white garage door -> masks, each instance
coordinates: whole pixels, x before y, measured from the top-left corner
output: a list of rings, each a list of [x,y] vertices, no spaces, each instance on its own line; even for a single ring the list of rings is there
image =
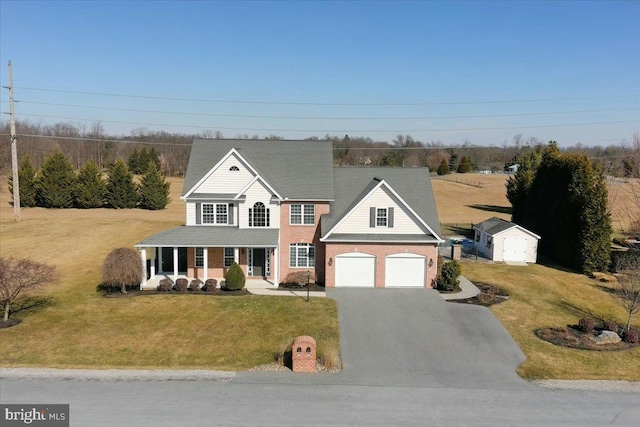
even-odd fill
[[[385,277],[385,287],[425,287],[425,257],[420,255],[406,253],[390,255],[386,258]]]
[[[504,242],[503,251],[503,261],[526,261],[526,254],[527,240],[523,238],[505,238]]]
[[[337,255],[335,259],[335,287],[375,287],[375,270],[376,258],[372,255],[360,253],[350,253],[346,254]]]

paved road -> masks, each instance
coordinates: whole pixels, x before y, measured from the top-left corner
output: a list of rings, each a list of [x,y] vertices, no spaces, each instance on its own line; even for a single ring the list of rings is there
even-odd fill
[[[637,427],[640,416],[640,394],[567,391],[552,391],[544,389],[525,389],[509,390],[419,387],[288,384],[263,384],[208,381],[136,381],[132,382],[57,380],[27,380],[3,379],[0,383],[0,400],[4,403],[70,403],[72,426],[205,426],[219,425],[246,426],[296,425],[429,426],[597,426],[612,425]]]

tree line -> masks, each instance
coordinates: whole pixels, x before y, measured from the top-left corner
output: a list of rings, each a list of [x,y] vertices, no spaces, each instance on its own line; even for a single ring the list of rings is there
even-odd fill
[[[87,125],[69,122],[60,122],[52,125],[20,120],[15,124],[19,139],[18,145],[19,159],[28,155],[35,166],[40,165],[53,150],[59,149],[67,156],[74,167],[79,169],[89,160],[93,160],[100,169],[104,170],[118,158],[129,158],[137,150],[153,150],[159,162],[159,169],[167,176],[181,176],[185,173],[193,139],[198,138],[224,139],[224,135],[219,131],[207,131],[196,134],[172,133],[139,128],[124,136],[108,135],[100,122]],[[496,142],[494,146],[476,146],[470,141],[465,139],[460,143],[446,143],[440,140],[420,141],[409,135],[400,134],[390,141],[375,140],[371,138],[345,135],[339,136],[326,134],[323,138],[310,137],[305,140],[327,140],[333,143],[335,164],[347,166],[426,166],[435,172],[444,161],[450,172],[459,170],[462,160],[466,158],[471,171],[502,172],[504,168],[516,162],[518,157],[534,149],[544,142],[533,136],[525,138],[520,134],[516,135],[509,141]],[[564,151],[583,154],[599,164],[606,175],[618,177],[640,177],[640,134],[635,133],[628,143],[618,145],[587,147],[579,144],[568,148]],[[11,166],[8,122],[1,122],[0,127],[0,172],[6,175]],[[234,139],[253,139],[272,140],[285,139],[276,135],[264,136],[243,134],[233,136]]]
[[[120,158],[107,167],[106,179],[103,179],[103,173],[94,160],[88,160],[82,168],[76,170],[70,161],[59,149],[52,154],[46,157],[39,168],[33,167],[29,155],[25,156],[19,167],[18,175],[20,192],[20,205],[24,207],[67,208],[80,208],[84,209],[108,207],[117,209],[138,207],[151,210],[164,209],[170,201],[169,195],[170,185],[159,169],[157,161],[149,160],[139,183],[134,182],[134,176],[125,162]],[[10,176],[8,184],[11,194],[13,194],[13,182]]]

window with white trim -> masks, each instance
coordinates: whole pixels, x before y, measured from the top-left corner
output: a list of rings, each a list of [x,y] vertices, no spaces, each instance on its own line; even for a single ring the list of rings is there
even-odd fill
[[[315,265],[315,245],[306,243],[295,243],[290,245],[290,267],[295,268],[313,268]]]
[[[195,250],[195,257],[194,261],[195,265],[195,268],[203,268],[204,266],[204,248],[200,247],[196,247]]]
[[[376,226],[379,227],[387,227],[388,221],[387,222],[388,216],[388,212],[386,208],[377,208],[376,211]]]
[[[265,207],[265,205],[261,202],[257,202],[252,206],[254,207],[249,209],[249,227],[270,227],[270,209]]]
[[[493,239],[492,237],[487,237],[486,243],[486,247],[491,247]]]
[[[203,203],[201,207],[201,218],[202,224],[229,224],[228,204],[224,203],[223,204],[209,203]]]
[[[292,204],[290,207],[290,225],[315,225],[315,205],[311,204]]]
[[[224,248],[224,253],[223,264],[225,268],[227,268],[231,267],[235,260],[235,252],[234,248],[226,248],[228,247]]]

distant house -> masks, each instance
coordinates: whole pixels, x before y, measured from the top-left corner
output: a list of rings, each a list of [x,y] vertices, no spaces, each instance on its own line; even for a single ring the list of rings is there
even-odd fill
[[[186,203],[186,225],[159,233],[137,244],[148,276],[140,287],[153,290],[161,276],[222,280],[231,264],[238,263],[249,280],[269,281],[275,287],[291,272],[307,272],[329,287],[434,287],[437,271],[437,247],[442,241],[428,168],[334,167],[331,141],[194,140],[181,197]]]
[[[531,263],[537,262],[537,255],[538,241],[541,237],[523,227],[497,217],[493,217],[474,226],[475,234],[475,245],[479,254],[493,261],[517,261]]]
[[[516,173],[518,170],[520,166],[519,164],[512,164],[514,165],[507,166],[506,169],[507,173],[512,174]]]

